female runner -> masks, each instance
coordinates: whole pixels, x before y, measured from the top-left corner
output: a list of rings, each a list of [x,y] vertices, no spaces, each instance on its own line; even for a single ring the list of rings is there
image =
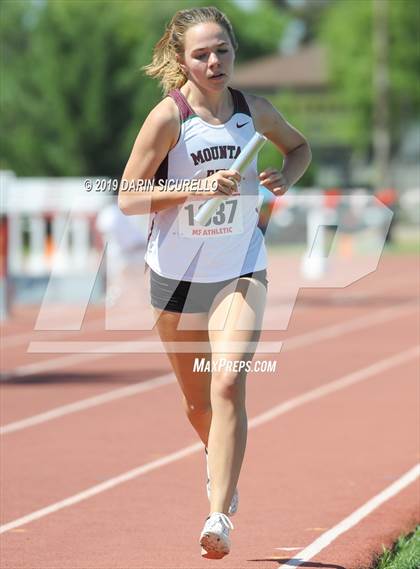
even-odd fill
[[[237,45],[232,27],[225,15],[216,8],[208,7],[177,11],[155,48],[152,63],[145,68],[147,74],[160,80],[165,97],[150,113],[140,130],[123,174],[118,205],[126,215],[153,213],[146,258],[151,273],[151,303],[156,316],[157,328],[182,391],[186,414],[205,447],[208,471],[207,488],[210,501],[210,511],[200,536],[203,557],[218,559],[230,552],[230,531],[233,527],[230,517],[238,508],[237,484],[246,447],[247,421],[245,402],[246,375],[259,339],[267,291],[266,256],[263,236],[258,226],[258,185],[263,185],[278,197],[300,178],[310,163],[311,155],[307,141],[266,99],[229,88]],[[242,176],[228,167],[256,131],[264,134],[284,156],[283,169],[270,168],[257,175],[256,158]],[[198,207],[213,197],[225,198],[208,226],[198,226],[194,220]],[[161,191],[164,180],[190,180],[199,185],[177,187],[179,191]],[[130,191],[130,182],[154,180],[148,191]]]

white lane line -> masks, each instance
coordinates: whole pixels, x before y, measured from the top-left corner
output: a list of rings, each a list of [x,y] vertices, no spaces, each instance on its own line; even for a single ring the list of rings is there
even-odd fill
[[[82,324],[79,329],[70,328],[64,329],[60,328],[60,329],[51,328],[51,330],[35,330],[35,323],[33,324],[33,328],[24,332],[20,332],[16,334],[6,334],[4,338],[2,338],[2,348],[12,348],[29,343],[34,337],[40,334],[56,334],[60,332],[66,335],[70,335],[87,332],[91,332],[98,329],[105,331],[104,324],[105,316],[94,318],[86,324]],[[56,323],[58,324],[67,318],[62,316],[50,320],[52,325]]]
[[[95,396],[64,405],[30,417],[10,423],[0,428],[0,435],[14,432],[64,416],[72,413],[84,410],[126,397],[146,392],[165,385],[175,382],[174,373],[169,373],[149,380],[120,388]]]
[[[81,363],[89,363],[99,359],[115,356],[113,354],[102,353],[104,354],[80,355],[68,355],[20,366],[8,372],[4,372],[0,377],[0,381],[4,382],[15,379],[20,377],[24,377],[39,373],[42,373],[67,367]]]
[[[415,346],[401,353],[379,361],[362,369],[349,373],[338,379],[328,383],[280,404],[252,419],[249,424],[253,426],[259,425],[267,422],[280,415],[306,403],[320,398],[378,374],[408,361],[414,359],[420,355],[420,346]]]
[[[0,428],[0,435],[18,431],[54,419],[76,412],[109,402],[114,399],[113,394],[115,394],[115,400],[138,392],[134,391],[140,386],[141,392],[150,381],[152,384],[150,389],[160,387],[159,380],[168,376],[166,374],[144,382],[140,382],[130,386],[131,393],[124,388],[113,390],[99,396],[92,397],[54,408],[48,411],[13,422],[7,424]],[[332,337],[337,337],[343,334],[362,328],[380,323],[394,318],[403,316],[408,313],[412,314],[412,303],[411,305],[391,309],[387,309],[380,311],[369,318],[365,317],[355,319],[343,324],[328,326],[315,331],[298,335],[287,340],[283,347],[283,351],[287,351],[295,349]],[[175,382],[175,380],[166,382],[164,385]]]
[[[342,334],[362,329],[367,327],[386,322],[393,319],[394,317],[398,317],[413,313],[415,308],[418,307],[418,301],[405,303],[401,305],[380,310],[370,315],[365,315],[356,318],[349,321],[332,325],[288,339],[285,339],[282,351],[286,351],[308,344],[308,339],[319,341],[336,337]]]
[[[91,487],[81,492],[63,500],[31,513],[13,521],[0,526],[0,535],[8,531],[49,515],[62,509],[71,506],[110,489],[118,485],[143,475],[164,466],[182,459],[203,449],[203,444],[199,442],[184,448],[178,451],[136,468]]]
[[[109,479],[102,483],[91,487],[81,492],[17,519],[0,526],[0,534],[16,528],[78,503],[86,499],[110,489],[127,481],[138,477],[197,452],[202,451],[203,447],[201,442],[183,448],[178,451]],[[419,347],[415,346],[398,355],[380,361],[375,364],[343,377],[319,388],[285,402],[253,418],[249,423],[249,429],[254,428],[309,402],[368,378],[377,373],[391,368],[412,359],[420,353]]]
[[[58,332],[62,331],[61,329],[43,330],[36,330],[34,329],[9,335],[6,331],[7,321],[2,332],[1,345],[2,348],[15,346],[28,343],[34,339],[34,334]],[[369,285],[364,292],[357,292],[353,293],[349,286],[342,289],[335,293],[332,293],[329,299],[333,302],[342,300],[347,303],[359,300],[365,300],[376,297],[378,293],[376,281],[371,283],[374,287],[372,292]],[[87,324],[83,324],[80,330],[68,329],[64,331],[67,337],[72,334],[88,332],[98,329],[104,330],[103,325],[105,318],[105,313],[97,317],[92,318]],[[395,289],[399,291],[407,285],[416,284],[415,279],[411,278],[400,280],[396,279],[392,282],[386,281],[388,285],[382,285],[380,291],[391,290]],[[138,316],[131,317],[123,316],[124,317],[112,319],[113,325],[126,325],[132,322],[138,322]],[[62,321],[63,317],[60,309],[58,314],[54,313],[48,319],[53,325]],[[145,309],[150,308],[150,304],[146,304]],[[132,329],[136,332],[136,327]]]
[[[111,353],[115,354],[122,353],[134,353],[138,354],[151,353],[161,353],[166,354],[171,352],[176,353],[226,353],[227,349],[230,353],[242,353],[247,349],[255,353],[279,353],[281,350],[282,342],[270,342],[260,341],[256,342],[240,341],[236,341],[213,343],[210,348],[210,342],[200,342],[196,341],[167,343],[164,347],[161,341],[144,341],[146,340],[128,342],[124,341],[58,341],[50,340],[48,341],[35,341],[31,342],[28,348],[28,353]]]
[[[129,326],[134,325],[138,325],[138,318],[137,314],[125,315],[119,318],[112,318],[112,324],[114,328],[105,329],[105,313],[102,316],[96,317],[89,320],[85,325],[83,322],[80,328],[69,328],[67,329],[59,328],[47,330],[37,330],[33,329],[20,333],[12,335],[5,335],[1,343],[2,348],[9,348],[24,345],[34,340],[34,337],[39,337],[39,335],[49,335],[54,334],[55,338],[60,332],[67,337],[94,331],[108,332],[129,331],[139,332],[138,327],[130,328]]]
[[[105,345],[102,350],[98,350],[96,353],[90,354],[72,354],[23,365],[0,375],[0,382],[6,382],[20,377],[24,377],[53,370],[59,369],[78,364],[79,363],[89,363],[96,360],[109,357],[113,357],[116,354]],[[128,341],[124,343],[127,351],[133,351],[139,340],[134,341]],[[150,338],[150,335],[144,337],[144,339]],[[52,346],[55,341],[51,341]]]
[[[286,551],[292,551],[301,550],[304,548],[301,546],[297,547],[278,547],[274,548],[277,550]]]
[[[335,526],[323,534],[311,544],[300,552],[297,556],[282,564],[278,567],[296,567],[301,565],[311,559],[330,544],[341,535],[356,525],[376,509],[390,499],[395,496],[405,488],[417,480],[420,475],[420,464],[417,464],[397,480],[380,493],[375,496]]]
[[[301,345],[307,345],[309,337],[309,344],[313,335],[318,335],[319,339],[324,339],[336,336],[337,334],[355,330],[386,321],[407,313],[411,313],[417,302],[409,302],[399,306],[384,309],[378,311],[372,315],[365,315],[350,320],[342,324],[330,325],[319,329],[314,332],[310,332],[296,336],[286,340],[282,350],[287,350],[298,346],[292,345],[296,342]],[[79,363],[88,363],[102,358],[115,356],[111,353],[104,353],[102,354],[72,354],[20,366],[10,371],[0,375],[0,380],[5,381],[12,380],[19,377],[23,377],[52,370],[64,368]]]
[[[373,291],[369,291],[369,289],[360,291],[355,291],[349,290],[349,287],[345,287],[337,292],[332,294],[330,298],[334,304],[341,303],[346,304],[349,302],[354,302],[365,301],[377,298],[378,296],[378,291],[382,295],[384,291],[390,291],[395,290],[399,293],[407,285],[411,285],[418,286],[418,279],[414,277],[410,277],[412,278],[399,280],[401,281],[397,283],[397,278],[393,282],[389,282],[386,284],[382,284],[379,286],[375,279],[373,286]],[[392,297],[388,300],[392,303]]]

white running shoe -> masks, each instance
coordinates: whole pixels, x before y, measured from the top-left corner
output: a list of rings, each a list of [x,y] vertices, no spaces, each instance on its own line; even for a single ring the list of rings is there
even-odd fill
[[[235,528],[227,515],[223,513],[215,512],[217,513],[210,514],[206,521],[200,537],[200,541],[199,542],[202,548],[202,556],[209,559],[220,559],[230,552],[230,540],[229,536],[230,530]]]
[[[229,507],[228,514],[229,516],[233,516],[237,512],[239,504],[239,495],[238,490],[236,487]],[[205,448],[206,463],[207,475],[207,481],[206,486],[208,498],[210,502],[211,494],[211,487],[209,471],[208,458],[207,449]]]

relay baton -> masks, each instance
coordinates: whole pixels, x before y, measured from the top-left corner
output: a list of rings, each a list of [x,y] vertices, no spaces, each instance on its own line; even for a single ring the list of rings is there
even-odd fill
[[[245,146],[239,155],[229,169],[238,171],[241,175],[243,173],[253,160],[268,138],[256,131],[253,136]],[[199,210],[194,219],[197,224],[202,225],[206,225],[219,207],[222,202],[224,202],[226,198],[214,198],[207,201]]]

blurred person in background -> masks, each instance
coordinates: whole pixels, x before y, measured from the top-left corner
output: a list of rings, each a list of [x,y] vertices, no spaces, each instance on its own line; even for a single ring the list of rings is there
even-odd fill
[[[262,185],[260,188],[260,202],[259,215],[258,226],[261,230],[264,236],[265,235],[269,222],[275,208],[276,200],[276,196]]]
[[[144,260],[147,238],[139,223],[139,216],[131,217],[127,216],[122,213],[115,198],[113,202],[103,208],[99,213],[96,220],[96,227],[107,245],[106,254],[106,266],[107,276],[106,299],[107,306],[111,308],[122,302],[126,305],[134,304],[136,300],[136,294],[139,289],[138,280],[144,278]]]
[[[385,188],[376,191],[375,195],[378,200],[383,204],[389,208],[393,213],[391,223],[388,230],[386,234],[386,244],[391,244],[393,241],[393,231],[395,227],[397,221],[398,201],[398,192],[393,188]]]

